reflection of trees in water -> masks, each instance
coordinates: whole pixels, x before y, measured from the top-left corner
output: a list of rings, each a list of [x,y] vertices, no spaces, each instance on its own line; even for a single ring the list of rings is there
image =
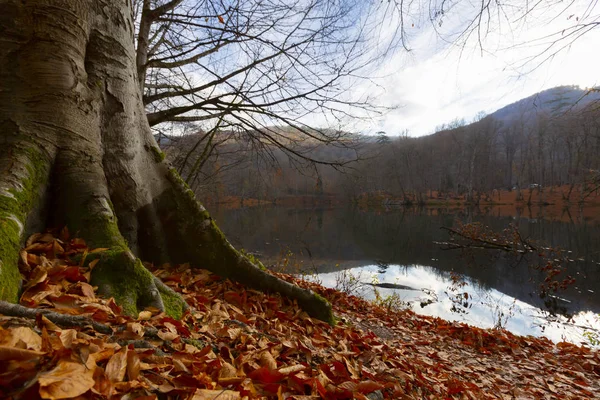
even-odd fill
[[[375,262],[378,268],[378,273],[381,274],[385,274],[389,266],[389,263],[386,262],[381,260],[375,260]]]
[[[545,306],[554,311],[561,313],[583,309],[600,309],[598,295],[584,292],[596,288],[599,278],[597,265],[592,261],[594,249],[600,242],[600,231],[597,226],[571,224],[541,220],[529,221],[524,219],[515,221],[511,218],[491,217],[474,213],[449,213],[438,209],[433,216],[430,210],[419,211],[409,209],[380,216],[374,213],[358,213],[354,221],[354,225],[357,241],[367,253],[374,254],[390,263],[432,265],[442,271],[454,271],[477,280],[485,287],[492,287],[504,293],[541,308]],[[567,274],[578,277],[577,288],[573,287],[561,293],[561,297],[569,298],[570,304],[556,298],[540,299],[537,295],[539,282],[546,276],[529,267],[530,263],[508,254],[502,254],[475,250],[463,252],[447,251],[442,250],[432,242],[445,239],[446,235],[440,231],[439,226],[452,226],[455,218],[472,221],[479,221],[497,231],[506,228],[510,222],[517,223],[524,237],[536,238],[561,247],[572,249],[574,254],[582,254],[587,261],[570,264]],[[527,260],[536,263],[537,259]]]
[[[313,263],[319,266],[321,272],[330,272],[337,269],[335,264],[339,262],[341,268],[357,266],[356,260],[374,263],[379,262],[378,267],[382,272],[388,264],[434,266],[441,275],[453,271],[476,279],[484,288],[493,288],[525,302],[540,307],[544,305],[535,294],[541,274],[506,255],[494,255],[482,252],[462,254],[442,250],[432,242],[448,239],[446,233],[441,230],[440,226],[452,226],[456,219],[481,222],[496,231],[506,228],[510,222],[517,224],[524,238],[540,239],[550,244],[570,250],[587,261],[572,264],[568,272],[577,279],[576,287],[565,292],[565,296],[573,302],[567,306],[572,310],[600,310],[600,299],[598,294],[587,292],[598,288],[600,281],[600,266],[591,261],[600,259],[600,226],[538,220],[517,219],[493,216],[493,209],[487,214],[480,212],[476,209],[464,210],[401,208],[387,212],[346,209],[301,210],[270,207],[222,211],[214,213],[219,225],[237,245],[249,251],[260,253],[263,258],[275,258],[288,247],[295,254],[311,255]]]

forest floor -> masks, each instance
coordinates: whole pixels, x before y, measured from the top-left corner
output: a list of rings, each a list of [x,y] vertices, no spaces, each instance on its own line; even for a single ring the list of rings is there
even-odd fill
[[[26,279],[20,307],[1,303],[0,330],[0,398],[47,399],[216,399],[410,399],[580,399],[600,397],[600,354],[594,350],[568,343],[553,344],[548,339],[516,336],[503,330],[487,330],[416,314],[410,311],[389,309],[282,273],[277,276],[317,292],[332,303],[338,321],[335,327],[311,318],[288,299],[247,289],[203,270],[192,270],[188,265],[153,267],[153,273],[183,295],[192,308],[180,321],[152,309],[143,311],[136,319],[124,315],[112,299],[98,297],[89,282],[90,271],[72,260],[91,251],[81,240],[37,234],[33,236],[21,252],[21,270]],[[31,318],[31,307],[36,307],[38,315]]]

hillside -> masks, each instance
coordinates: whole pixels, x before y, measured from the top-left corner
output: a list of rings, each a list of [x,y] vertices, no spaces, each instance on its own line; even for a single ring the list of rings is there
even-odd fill
[[[286,137],[280,141],[285,148],[266,143],[257,132],[221,132],[210,141],[201,133],[180,138],[169,138],[161,141],[169,158],[205,202],[222,202],[226,199],[256,199],[262,201],[284,201],[290,204],[290,198],[302,198],[301,203],[330,203],[332,198],[348,202],[423,204],[428,202],[507,203],[539,204],[554,203],[568,204],[589,201],[588,189],[593,188],[600,168],[600,112],[597,105],[600,100],[600,92],[589,93],[576,87],[566,86],[547,90],[509,105],[477,121],[418,138],[386,136],[368,137],[338,132],[344,140],[327,144],[301,138],[297,130],[275,128],[270,130]],[[559,196],[543,190],[550,187],[562,187]],[[336,168],[321,164],[310,164],[310,160],[336,164]],[[504,200],[498,201],[500,191]]]
[[[583,108],[592,103],[600,101],[600,91],[590,92],[577,86],[560,86],[543,91],[508,105],[490,114],[493,118],[506,124],[514,123],[524,117],[527,120],[533,119],[536,113],[547,113],[553,116],[558,117],[562,114],[570,112],[574,108]]]

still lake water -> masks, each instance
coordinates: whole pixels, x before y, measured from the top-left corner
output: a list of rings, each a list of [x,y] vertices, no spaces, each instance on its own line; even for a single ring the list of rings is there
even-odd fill
[[[212,215],[234,246],[256,254],[267,266],[277,264],[282,268],[282,259],[291,253],[293,268],[287,271],[297,273],[299,263],[304,271],[316,274],[324,286],[333,287],[345,269],[365,283],[389,283],[407,286],[416,290],[376,288],[382,296],[394,294],[410,304],[415,312],[463,322],[486,328],[500,325],[517,334],[549,337],[553,341],[567,340],[577,343],[586,341],[581,326],[599,329],[600,298],[600,223],[567,218],[562,221],[520,216],[498,216],[496,210],[461,210],[400,208],[383,211],[365,211],[354,209],[303,209],[275,207],[255,207],[242,209],[212,209]],[[580,260],[569,265],[568,274],[576,278],[576,284],[554,297],[554,305],[573,316],[574,323],[564,323],[566,318],[549,316],[544,301],[537,295],[541,274],[524,263],[518,264],[505,257],[482,252],[467,257],[459,251],[442,250],[434,241],[446,241],[449,235],[439,227],[452,227],[457,221],[482,223],[499,232],[513,222],[518,227],[523,237],[542,241],[549,245],[571,250],[573,257]],[[372,300],[375,296],[373,286],[363,285],[358,290],[361,296]],[[468,285],[457,289],[450,277],[458,273]],[[462,305],[451,300],[466,291],[469,295],[468,304]]]

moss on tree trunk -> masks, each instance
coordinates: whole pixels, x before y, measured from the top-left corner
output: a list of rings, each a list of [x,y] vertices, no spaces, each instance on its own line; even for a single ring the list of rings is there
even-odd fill
[[[30,219],[36,218],[36,211],[41,200],[47,184],[50,167],[49,156],[41,149],[26,141],[7,143],[7,140],[0,140],[0,145],[4,143],[4,152],[0,160],[0,166],[11,169],[0,178],[0,299],[14,302],[17,301],[21,284],[21,278],[18,268],[19,250],[24,241],[26,232]],[[6,130],[16,127],[0,123],[4,134],[17,134]]]
[[[152,307],[164,311],[169,315],[175,318],[180,318],[187,307],[185,301],[176,293],[153,276],[127,248],[115,248],[98,253],[94,253],[92,257],[87,257],[86,264],[95,258],[99,259],[93,270],[91,284],[98,287],[99,292],[108,297],[114,297],[115,301],[120,305],[127,314],[137,316],[145,307]]]

